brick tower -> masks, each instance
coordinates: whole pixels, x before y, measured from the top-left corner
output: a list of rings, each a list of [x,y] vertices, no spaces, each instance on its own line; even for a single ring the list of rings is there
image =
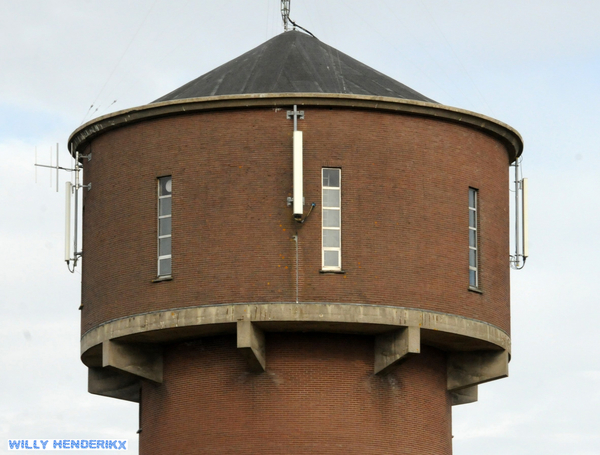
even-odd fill
[[[478,384],[507,376],[510,348],[508,165],[522,153],[522,140],[514,128],[472,112],[441,105],[306,34],[289,30],[150,104],[101,117],[78,128],[69,139],[71,148],[93,157],[83,161],[85,180],[93,189],[84,192],[81,357],[89,372],[89,392],[140,403],[140,453],[349,454],[451,454],[451,406],[476,401]]]

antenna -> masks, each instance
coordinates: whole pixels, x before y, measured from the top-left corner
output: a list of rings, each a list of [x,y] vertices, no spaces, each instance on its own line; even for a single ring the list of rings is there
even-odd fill
[[[510,256],[510,264],[513,269],[519,270],[524,267],[528,254],[528,179],[521,176],[520,160],[517,158],[514,163],[515,171],[514,189],[515,195],[515,254]]]
[[[72,183],[70,182],[65,182],[65,193],[66,197],[65,202],[65,262],[69,262],[71,258],[71,252],[70,247],[71,239],[70,235],[71,231],[71,205]]]
[[[293,119],[293,155],[292,159],[293,163],[293,197],[288,197],[288,206],[293,205],[293,216],[296,221],[303,222],[302,220],[304,200],[303,191],[303,132],[298,130],[297,125],[298,118],[304,119],[304,111],[298,111],[297,104],[293,106],[293,111],[287,111],[287,119]]]
[[[289,21],[290,21],[289,17],[290,11],[290,0],[281,0],[281,13],[283,21],[284,27],[284,31],[289,31]]]
[[[56,192],[58,192],[59,180],[59,170],[67,171],[73,174],[71,178],[75,180],[75,184],[69,181],[65,183],[65,260],[70,271],[73,273],[79,259],[82,255],[82,251],[78,251],[78,209],[79,205],[78,196],[78,190],[84,187],[91,191],[91,183],[84,185],[80,183],[81,161],[83,159],[91,160],[92,154],[82,155],[77,151],[72,148],[71,154],[74,159],[74,168],[67,168],[59,166],[59,145],[57,142],[56,149],[56,165],[52,165],[52,147],[50,150],[50,165],[40,164],[37,163],[37,146],[35,149],[35,161],[36,172],[35,176],[37,184],[37,167],[43,167],[56,170]],[[71,219],[73,219],[73,237],[71,237]],[[72,218],[72,207],[74,207],[74,215]],[[52,170],[51,177],[50,186],[52,186]],[[72,202],[72,195],[76,199]]]
[[[311,32],[295,23],[290,17],[290,0],[281,0],[281,13],[284,25],[284,30],[285,32],[289,31],[289,22],[294,26],[294,30],[297,27],[310,35],[315,38],[317,38]]]
[[[37,146],[35,149],[35,167],[42,167],[52,169],[56,169],[56,192],[59,192],[59,170],[72,171],[73,169],[64,168],[59,166],[59,145],[57,142],[56,147],[56,165],[52,165],[53,158],[52,149],[50,147],[50,165],[38,164],[37,161]],[[50,177],[50,187],[52,187],[52,171]],[[35,181],[37,184],[37,170],[36,168],[35,177]]]
[[[303,192],[303,132],[296,130],[293,133],[293,215],[296,220],[300,220],[302,218],[304,201]]]

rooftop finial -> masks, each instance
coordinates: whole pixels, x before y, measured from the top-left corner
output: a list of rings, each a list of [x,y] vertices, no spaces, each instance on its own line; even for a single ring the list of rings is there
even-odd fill
[[[281,13],[283,21],[284,27],[284,31],[289,31],[289,26],[290,18],[289,20],[290,8],[290,0],[281,0]]]

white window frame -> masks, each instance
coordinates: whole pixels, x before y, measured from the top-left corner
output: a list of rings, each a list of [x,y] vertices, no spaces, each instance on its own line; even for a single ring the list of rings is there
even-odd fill
[[[322,247],[322,270],[327,271],[342,271],[341,254],[341,168],[322,168],[321,178],[322,186],[322,239],[321,243]],[[326,171],[336,171],[338,174],[338,187],[325,185],[325,175]],[[338,231],[338,246],[325,246],[325,238],[328,232],[332,231]],[[327,202],[325,196],[326,191],[332,191],[337,189],[338,193],[338,206],[326,205]],[[338,226],[325,226],[326,213],[328,213],[338,211]],[[337,252],[337,265],[326,265],[326,254],[330,259],[332,252]]]
[[[157,265],[158,277],[170,277],[172,273],[172,248],[170,245],[167,253],[164,251],[161,252],[161,240],[172,239],[172,223],[168,234],[161,233],[161,220],[172,219],[172,176],[165,176],[157,178],[157,197],[158,195],[157,204]],[[170,210],[166,213],[161,214],[161,202],[167,199],[171,200]],[[168,194],[162,194],[163,181],[167,188]],[[167,260],[168,267],[164,262]]]
[[[469,186],[469,196],[468,200],[469,210],[469,288],[479,289],[479,257],[478,234],[478,190]]]

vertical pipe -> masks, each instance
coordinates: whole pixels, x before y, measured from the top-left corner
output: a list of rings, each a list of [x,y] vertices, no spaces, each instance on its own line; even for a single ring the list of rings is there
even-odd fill
[[[296,256],[296,304],[300,303],[299,302],[299,255],[298,234],[297,234],[292,238],[294,238],[296,245],[295,244]]]
[[[56,154],[57,158],[56,159],[56,191],[58,194],[59,190],[59,143],[57,143]]]
[[[524,178],[522,180],[522,218],[523,240],[523,257],[526,258],[528,257],[528,179]]]
[[[293,123],[294,131],[297,131],[297,105],[294,105],[293,108]]]
[[[519,219],[519,164],[518,157],[515,161],[515,259],[515,265],[519,266],[519,259],[520,245],[519,236],[520,238]]]
[[[77,249],[78,231],[78,194],[80,186],[79,177],[79,152],[74,150],[73,149],[74,146],[72,146],[72,154],[75,152],[75,201],[74,232],[74,240],[73,238],[74,246],[73,254],[74,258],[74,263],[76,266],[78,253]]]

